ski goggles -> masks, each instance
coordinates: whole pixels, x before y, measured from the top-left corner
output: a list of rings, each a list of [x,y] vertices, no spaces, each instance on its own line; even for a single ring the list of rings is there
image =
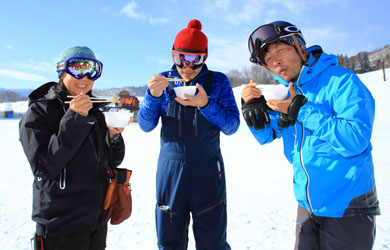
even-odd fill
[[[299,35],[299,37],[302,37],[302,33],[297,27],[293,25],[284,27],[274,24],[269,24],[258,27],[250,36],[248,42],[248,46],[251,56],[250,60],[257,63],[264,64],[263,57],[263,51],[269,44],[273,43],[282,38],[294,35]]]
[[[207,52],[199,52],[201,53],[195,52],[183,52],[175,50],[172,50],[172,55],[175,65],[181,68],[184,67],[189,67],[193,69],[196,69],[202,66],[207,58]]]
[[[77,79],[81,79],[85,77],[87,75],[90,79],[94,81],[96,80],[101,76],[103,65],[100,61],[91,59],[75,58],[73,58],[66,61],[62,61],[58,63],[57,64],[57,72],[61,72],[64,71]]]

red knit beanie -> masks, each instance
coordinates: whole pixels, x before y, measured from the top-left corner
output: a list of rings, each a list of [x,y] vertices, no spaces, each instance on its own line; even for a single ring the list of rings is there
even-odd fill
[[[208,41],[207,37],[202,31],[201,33],[202,26],[201,22],[199,20],[193,19],[188,23],[187,28],[184,29],[179,32],[176,37],[174,43],[174,49],[191,50],[205,52],[207,51]]]

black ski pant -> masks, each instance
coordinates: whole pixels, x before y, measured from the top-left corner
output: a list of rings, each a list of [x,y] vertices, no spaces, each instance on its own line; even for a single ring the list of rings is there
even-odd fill
[[[107,225],[108,224],[104,224],[94,231],[91,232],[87,231],[77,232],[69,234],[62,236],[49,236],[41,238],[43,242],[43,250],[104,250],[106,247]],[[40,242],[35,246],[40,250],[42,245],[41,246]]]
[[[376,227],[375,220],[375,216],[369,215],[364,216],[346,217],[337,218],[329,217],[311,216],[307,210],[299,205],[298,204],[295,250],[371,250],[374,244]]]

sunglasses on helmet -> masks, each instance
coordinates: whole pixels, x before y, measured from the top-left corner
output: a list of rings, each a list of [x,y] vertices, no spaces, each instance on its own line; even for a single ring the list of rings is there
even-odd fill
[[[300,30],[294,25],[282,26],[275,24],[268,24],[259,27],[251,34],[248,41],[248,45],[249,51],[251,55],[250,60],[251,62],[256,63],[263,65],[265,64],[263,60],[263,51],[268,45],[273,43],[282,38],[294,35],[297,35],[303,39],[303,36]]]
[[[91,59],[75,58],[73,58],[66,61],[62,61],[57,64],[57,72],[59,72],[64,71],[77,79],[81,79],[85,77],[87,75],[90,79],[94,81],[96,80],[101,76],[103,65],[100,61]]]
[[[207,53],[205,52],[197,53],[187,52],[183,52],[175,50],[172,50],[172,54],[173,60],[175,64],[176,65],[181,68],[184,67],[189,67],[193,69],[196,69],[202,66],[207,58]]]

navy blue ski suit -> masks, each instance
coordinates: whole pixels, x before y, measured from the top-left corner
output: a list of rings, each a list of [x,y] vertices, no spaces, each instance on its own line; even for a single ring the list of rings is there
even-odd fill
[[[227,135],[235,133],[239,126],[239,113],[229,80],[223,73],[209,71],[205,64],[201,71],[195,79],[191,81],[191,85],[198,83],[205,88],[209,98],[209,103],[203,108],[182,105],[175,101],[175,96],[174,92],[175,82],[171,82],[161,97],[153,97],[148,89],[139,111],[138,116],[139,125],[146,133],[152,130],[157,126],[160,116],[162,121],[161,132],[161,146],[156,177],[156,224],[159,249],[186,249],[188,242],[188,229],[191,211],[193,220],[193,229],[197,249],[231,249],[226,240],[226,227],[227,223],[226,208],[226,186],[223,161],[220,148],[220,131]],[[174,65],[170,71],[161,74],[165,76],[181,78]],[[177,85],[182,84],[176,81]]]

